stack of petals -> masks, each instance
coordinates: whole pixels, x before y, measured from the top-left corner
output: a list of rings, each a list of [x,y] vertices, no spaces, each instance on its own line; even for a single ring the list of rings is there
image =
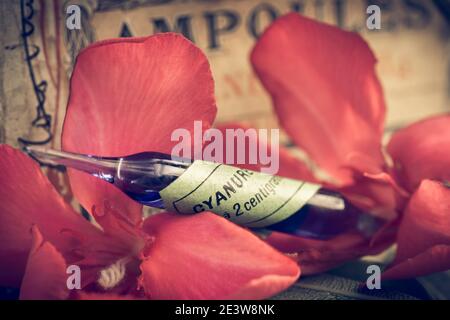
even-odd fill
[[[278,20],[268,28],[256,45],[251,56],[253,66],[264,86],[271,95],[276,113],[282,126],[295,144],[306,152],[310,158],[330,178],[322,183],[345,194],[354,203],[386,221],[385,225],[369,242],[356,234],[346,234],[330,241],[314,241],[275,234],[268,241],[281,251],[298,253],[298,260],[304,274],[315,273],[326,270],[345,261],[362,255],[378,252],[395,241],[399,247],[393,266],[384,273],[385,278],[407,278],[450,269],[450,190],[447,185],[450,180],[450,113],[421,121],[395,133],[388,144],[386,152],[382,149],[381,139],[384,127],[385,105],[381,86],[375,72],[376,59],[365,41],[357,34],[344,31],[295,14],[288,14]],[[299,178],[298,169],[293,169],[285,175]],[[306,180],[312,175],[305,169],[303,173]]]
[[[450,180],[450,149],[443,147],[450,144],[450,115],[436,117],[413,125],[395,134],[387,148],[395,166],[387,166],[381,143],[385,108],[380,84],[374,72],[375,58],[360,36],[292,14],[278,19],[260,38],[251,55],[252,63],[263,84],[271,95],[282,126],[290,136],[330,178],[323,183],[344,193],[357,205],[367,209],[386,221],[385,225],[370,241],[352,232],[329,241],[320,241],[276,234],[263,241],[250,232],[211,213],[183,217],[164,212],[143,220],[141,207],[107,183],[86,174],[69,170],[70,185],[77,200],[96,220],[98,227],[84,219],[66,203],[34,162],[21,152],[6,145],[0,145],[0,286],[20,287],[20,299],[259,299],[269,297],[289,287],[301,275],[322,272],[348,260],[383,250],[396,241],[399,253],[385,277],[411,277],[450,268],[450,191],[442,182]],[[70,97],[62,134],[62,148],[68,151],[106,156],[121,156],[149,150],[170,153],[173,146],[170,136],[174,129],[185,128],[192,131],[194,120],[200,120],[208,127],[213,123],[216,112],[213,80],[207,60],[199,49],[179,35],[169,33],[143,38],[129,38],[98,42],[79,53],[71,80]],[[281,175],[316,181],[315,176],[286,150],[281,150]],[[72,264],[81,268],[81,290],[68,290],[66,270]]]

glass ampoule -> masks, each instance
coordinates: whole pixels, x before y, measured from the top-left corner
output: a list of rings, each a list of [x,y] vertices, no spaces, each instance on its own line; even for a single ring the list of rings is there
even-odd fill
[[[64,166],[85,172],[114,185],[134,200],[147,206],[181,212],[178,200],[183,201],[202,187],[207,190],[212,190],[219,185],[227,182],[221,180],[222,176],[217,177],[213,184],[205,185],[206,178],[213,176],[214,171],[218,173],[220,164],[204,162],[194,172],[193,165],[198,165],[198,161],[174,160],[170,155],[154,152],[145,152],[123,157],[101,157],[64,152],[31,146],[26,148],[27,153],[42,164],[57,166]],[[228,214],[233,215],[235,207],[225,214],[220,207],[224,202],[223,198],[219,206],[212,207],[208,201],[195,203],[195,196],[192,203],[187,202],[187,207],[192,205],[194,209],[192,213],[204,211],[211,211],[230,219],[234,222],[252,229],[261,229],[275,231],[308,238],[325,240],[332,238],[348,231],[357,230],[363,235],[369,237],[374,234],[379,227],[381,222],[369,214],[355,207],[339,193],[317,186],[308,183],[309,188],[304,189],[310,194],[306,198],[298,197],[292,201],[282,200],[282,205],[272,211],[276,214],[281,210],[286,210],[281,217],[262,224],[258,222],[254,223],[240,223],[247,220],[233,220]],[[245,177],[246,173],[253,180],[270,179],[270,181],[278,181],[279,185],[271,184],[276,188],[295,188],[298,184],[300,192],[304,184],[293,180],[270,176],[229,166],[225,166],[226,171],[235,170],[242,176],[236,175],[235,186],[238,178]],[[263,187],[262,189],[243,188],[239,191],[241,196],[257,199],[251,204],[263,203],[263,195],[268,197],[269,189]],[[172,198],[177,198],[169,208],[162,196],[172,187]],[[278,201],[280,196],[274,193],[271,200],[266,202],[266,206],[259,209],[259,213],[273,202]],[[243,214],[251,206],[250,201],[246,201],[247,206],[240,208]],[[204,180],[195,181],[197,175],[205,175]],[[229,192],[230,199],[237,193]],[[296,206],[296,201],[305,203]],[[287,195],[283,195],[286,199],[290,199]],[[207,172],[211,167],[211,173]],[[184,179],[184,183],[178,183]],[[178,184],[178,188],[173,187]]]

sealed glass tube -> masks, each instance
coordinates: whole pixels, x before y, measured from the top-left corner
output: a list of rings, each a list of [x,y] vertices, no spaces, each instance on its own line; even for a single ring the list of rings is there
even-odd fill
[[[211,211],[240,225],[253,229],[266,229],[314,239],[328,239],[351,230],[357,230],[363,235],[369,237],[378,229],[380,222],[372,216],[356,208],[338,193],[325,189],[318,185],[251,171],[227,165],[197,160],[193,162],[180,160],[173,160],[170,155],[153,152],[146,152],[123,157],[100,157],[50,150],[39,147],[27,147],[26,151],[34,158],[43,164],[68,167],[83,171],[116,186],[131,198],[145,205],[183,214],[193,214],[205,211]]]

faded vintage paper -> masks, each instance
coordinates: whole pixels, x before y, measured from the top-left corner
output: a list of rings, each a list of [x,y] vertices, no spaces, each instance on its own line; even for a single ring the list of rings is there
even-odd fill
[[[183,214],[191,214],[206,211],[211,211],[235,223],[249,227],[258,228],[269,226],[284,220],[299,211],[322,186],[319,185],[275,176],[207,161],[197,160],[175,181],[159,192],[167,210]]]

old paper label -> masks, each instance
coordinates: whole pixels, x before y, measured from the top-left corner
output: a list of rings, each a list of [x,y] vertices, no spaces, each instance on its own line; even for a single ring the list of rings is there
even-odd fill
[[[298,211],[320,189],[320,185],[294,180],[238,168],[222,164],[198,160],[193,163],[185,173],[169,186],[160,192],[162,198],[167,209],[183,214],[199,213],[205,211],[210,211],[222,216],[240,225],[256,228],[269,226],[285,219]]]

